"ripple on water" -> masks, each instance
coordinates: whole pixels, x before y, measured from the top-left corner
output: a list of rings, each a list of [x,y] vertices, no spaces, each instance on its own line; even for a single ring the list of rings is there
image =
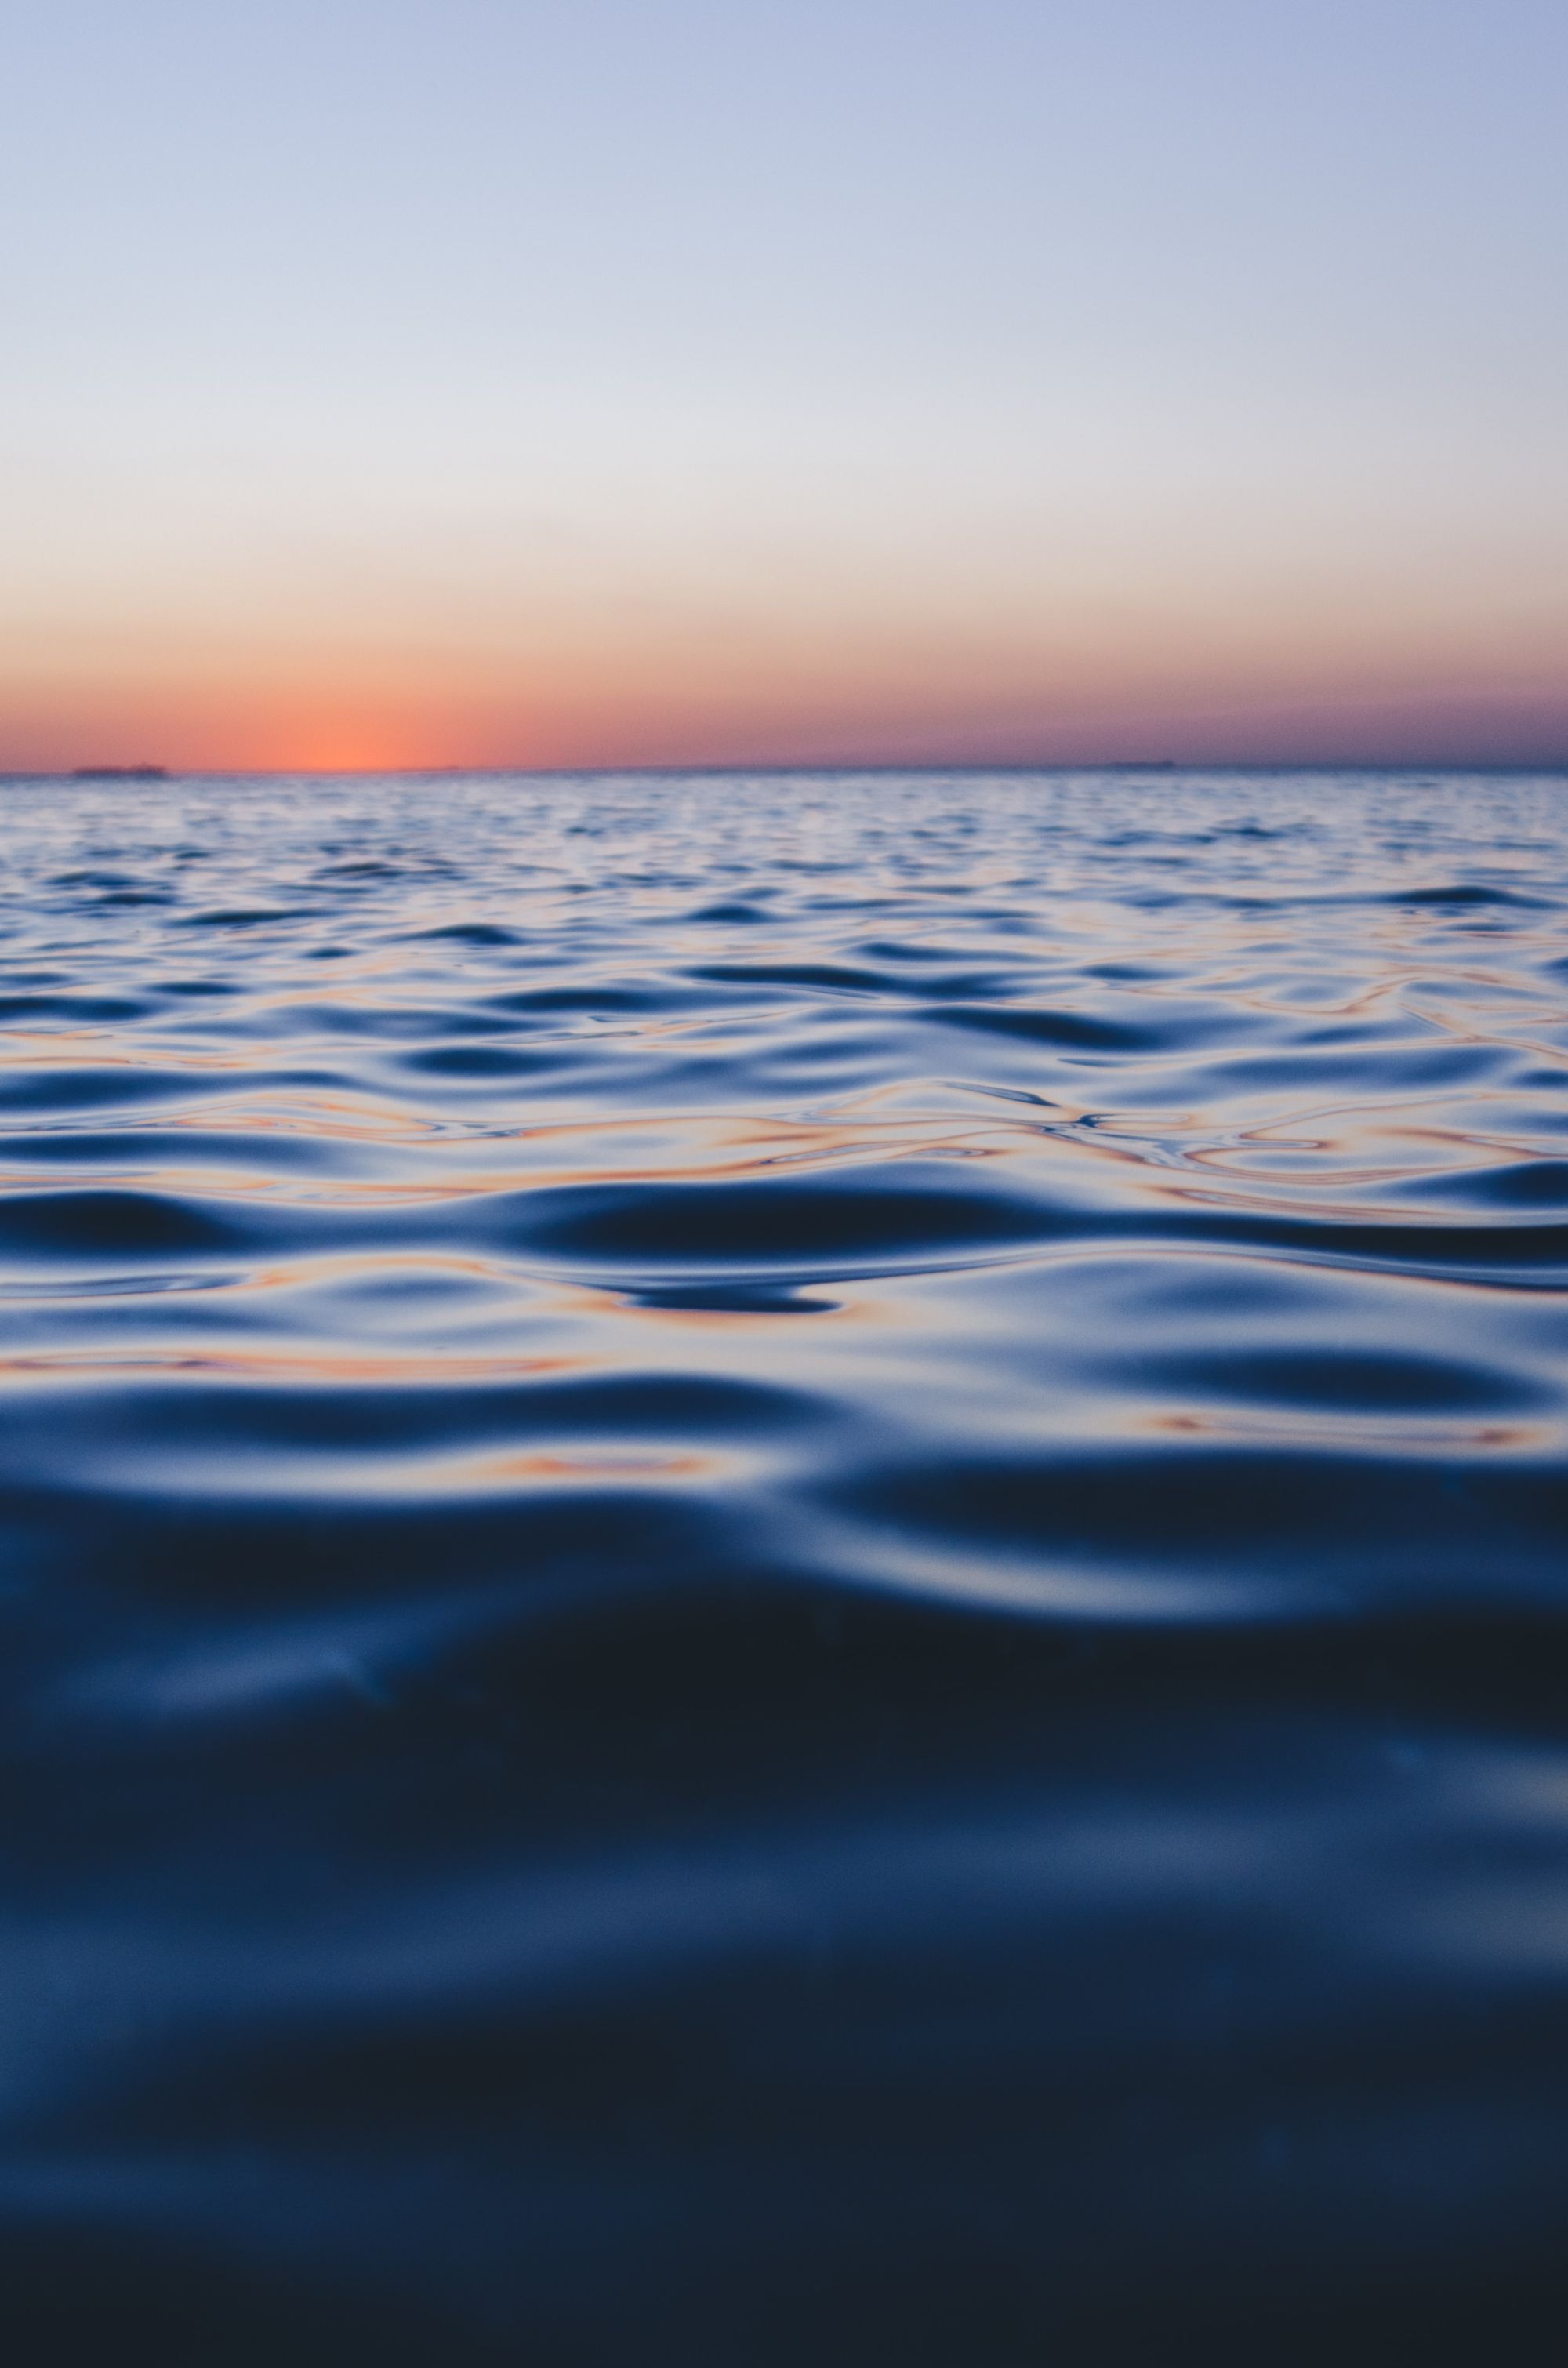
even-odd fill
[[[8,1792],[0,2320],[28,2359],[83,2351],[200,2360],[983,2363],[1514,2357],[1561,2294],[1559,2203],[1568,2167],[1568,810],[1557,778],[1126,774],[10,783],[0,1036],[0,1589]]]

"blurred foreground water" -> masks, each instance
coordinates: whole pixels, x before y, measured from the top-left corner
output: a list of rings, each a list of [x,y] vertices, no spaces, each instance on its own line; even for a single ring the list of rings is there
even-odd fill
[[[18,2360],[722,2368],[1099,2368],[1102,2362],[1558,2358],[1551,2315],[1568,2300],[1568,780],[1484,777],[1126,774],[0,783],[0,1494],[5,1871],[0,1912],[0,2326]]]

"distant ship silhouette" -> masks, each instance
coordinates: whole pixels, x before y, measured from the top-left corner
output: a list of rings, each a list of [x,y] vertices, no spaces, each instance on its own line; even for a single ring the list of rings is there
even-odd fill
[[[74,768],[71,778],[77,780],[165,780],[169,778],[166,768],[160,765],[143,763],[129,765],[115,765],[106,764],[84,766]]]

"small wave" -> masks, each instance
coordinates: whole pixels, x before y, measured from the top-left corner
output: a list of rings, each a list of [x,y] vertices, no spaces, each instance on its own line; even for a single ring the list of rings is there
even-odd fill
[[[1085,773],[9,783],[0,1044],[0,1772],[7,1779],[0,2316],[17,2356],[503,2362],[1099,2362],[1513,2356],[1505,2305],[1556,2304],[1565,2156],[1568,1409],[1564,804],[1554,779]]]

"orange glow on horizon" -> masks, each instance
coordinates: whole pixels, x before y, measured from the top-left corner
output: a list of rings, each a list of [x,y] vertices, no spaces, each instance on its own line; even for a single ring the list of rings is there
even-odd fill
[[[166,629],[136,644],[38,648],[8,682],[0,665],[0,768],[59,771],[91,764],[161,763],[171,771],[364,773],[460,769],[909,763],[1091,764],[1167,757],[1178,762],[1560,761],[1568,750],[1568,707],[1555,646],[1542,629],[1483,632],[1456,618],[1439,631],[1373,633],[1358,612],[1335,620],[1305,601],[1244,620],[1229,602],[1207,615],[1121,617],[1059,604],[1045,614],[1002,607],[956,624],[881,615],[869,597],[864,622],[841,631],[795,616],[705,619],[676,611],[634,623],[584,617],[458,649],[404,630],[394,647],[279,646],[223,635],[203,663],[189,636]]]
[[[399,712],[400,701],[361,697],[341,703],[290,700],[285,695],[274,710],[257,717],[232,720],[227,733],[219,720],[216,735],[221,747],[226,740],[234,748],[223,769],[320,773],[397,772],[438,767],[449,761],[452,718],[439,712],[428,717]]]

